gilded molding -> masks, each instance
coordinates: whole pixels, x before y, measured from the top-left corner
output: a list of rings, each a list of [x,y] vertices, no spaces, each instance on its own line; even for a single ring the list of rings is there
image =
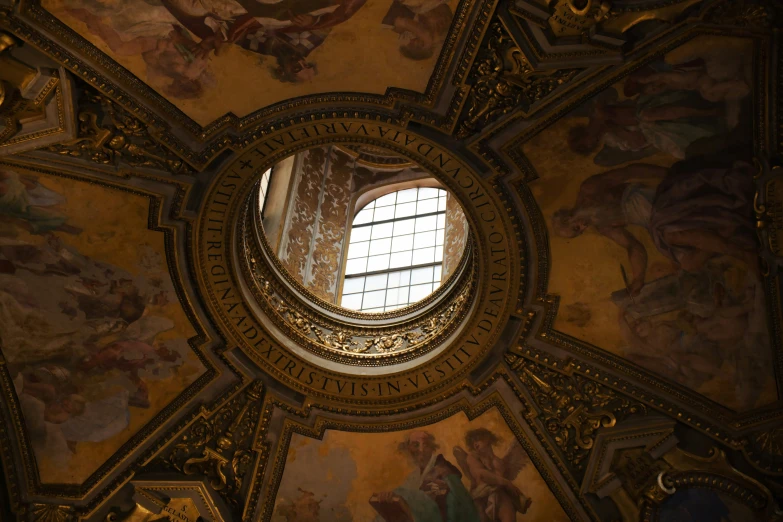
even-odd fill
[[[552,370],[513,354],[506,354],[505,360],[531,394],[539,412],[530,411],[526,416],[532,420],[538,417],[577,475],[581,476],[584,472],[586,461],[594,444],[597,433],[600,428],[611,428],[619,421],[636,414],[646,415],[647,407],[618,393],[612,389],[575,373],[563,373]]]
[[[572,80],[582,70],[574,68],[539,71],[535,70],[523,52],[513,39],[500,21],[496,20],[492,22],[485,38],[485,42],[480,50],[466,81],[471,86],[456,134],[458,138],[467,138],[512,111],[517,110],[527,111],[532,105],[541,101],[560,86]]]
[[[245,479],[258,456],[253,447],[253,440],[261,414],[264,391],[264,386],[259,380],[250,384],[216,411],[211,413],[202,410],[195,422],[162,454],[146,466],[147,470],[161,469],[174,470],[187,476],[197,474],[205,476],[212,488],[220,494],[235,511],[242,511],[243,505]]]
[[[84,85],[78,101],[78,133],[75,139],[49,146],[46,150],[68,157],[88,160],[99,164],[117,167],[123,164],[130,166],[161,170],[174,174],[194,174],[194,170],[153,138],[147,126],[111,99]]]

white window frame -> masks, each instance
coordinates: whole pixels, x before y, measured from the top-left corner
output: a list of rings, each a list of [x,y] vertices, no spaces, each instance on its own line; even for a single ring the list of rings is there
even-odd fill
[[[408,306],[425,298],[437,289],[441,283],[447,194],[445,189],[425,186],[394,190],[372,200],[354,215],[347,247],[347,255],[343,270],[343,279],[340,305],[345,308],[368,313],[380,313]]]

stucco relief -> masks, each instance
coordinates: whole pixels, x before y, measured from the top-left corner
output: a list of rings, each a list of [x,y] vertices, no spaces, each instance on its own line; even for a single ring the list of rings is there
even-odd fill
[[[354,160],[346,154],[333,149],[330,153],[330,160],[326,171],[324,184],[320,196],[318,218],[315,224],[317,228],[314,238],[312,256],[306,271],[305,285],[318,296],[330,302],[334,302],[337,292],[337,284],[346,230],[351,193],[350,189]]]
[[[298,167],[295,191],[296,195],[283,232],[280,250],[278,254],[285,268],[295,277],[299,280],[304,281],[306,265],[310,252],[316,214],[318,209],[319,196],[324,174],[323,167],[327,149],[317,148],[302,153],[301,163]]]
[[[449,194],[447,198],[444,245],[442,281],[445,281],[458,267],[467,242],[469,232],[468,225],[461,207],[459,203],[455,197]]]

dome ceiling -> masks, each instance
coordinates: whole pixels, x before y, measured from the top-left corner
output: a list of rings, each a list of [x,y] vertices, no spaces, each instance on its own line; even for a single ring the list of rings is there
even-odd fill
[[[39,521],[489,522],[546,521],[780,520],[783,515],[783,367],[779,273],[783,265],[779,31],[783,10],[768,0],[524,0],[493,2],[430,0],[0,0],[0,519]],[[415,211],[408,232],[391,232],[401,216],[377,217],[367,232],[364,277],[383,275],[385,310],[373,315],[341,308],[352,222],[364,206],[385,194],[424,187],[442,195],[443,208]],[[413,282],[416,268],[448,273],[428,297],[399,308],[388,296]],[[371,250],[409,234],[407,277],[380,263]],[[446,260],[425,258],[425,234],[445,233]]]

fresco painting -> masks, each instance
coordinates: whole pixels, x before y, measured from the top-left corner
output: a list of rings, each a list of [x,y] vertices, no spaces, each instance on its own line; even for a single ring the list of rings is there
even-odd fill
[[[470,422],[463,412],[431,425],[411,430],[379,433],[362,433],[327,430],[321,441],[294,433],[290,444],[272,518],[274,522],[512,522],[519,520],[549,522],[564,522],[568,520],[562,508],[497,410],[492,409]]]
[[[205,370],[187,341],[196,334],[178,301],[166,266],[163,233],[148,230],[149,199],[96,185],[0,166],[0,347],[15,388],[41,478],[48,483],[81,483]]]
[[[159,92],[198,123],[205,125],[229,112],[242,117],[262,107],[297,96],[330,92],[366,92],[383,95],[389,86],[424,92],[453,19],[456,0],[285,0],[274,2],[251,0],[43,0],[43,7]]]
[[[765,296],[754,227],[753,104],[752,87],[753,43],[739,38],[700,36],[667,53],[663,58],[645,65],[571,112],[551,127],[525,143],[523,150],[539,176],[530,186],[547,223],[551,256],[549,292],[561,298],[555,329],[598,346],[694,390],[727,407],[742,411],[776,400],[771,335],[765,312]]]

